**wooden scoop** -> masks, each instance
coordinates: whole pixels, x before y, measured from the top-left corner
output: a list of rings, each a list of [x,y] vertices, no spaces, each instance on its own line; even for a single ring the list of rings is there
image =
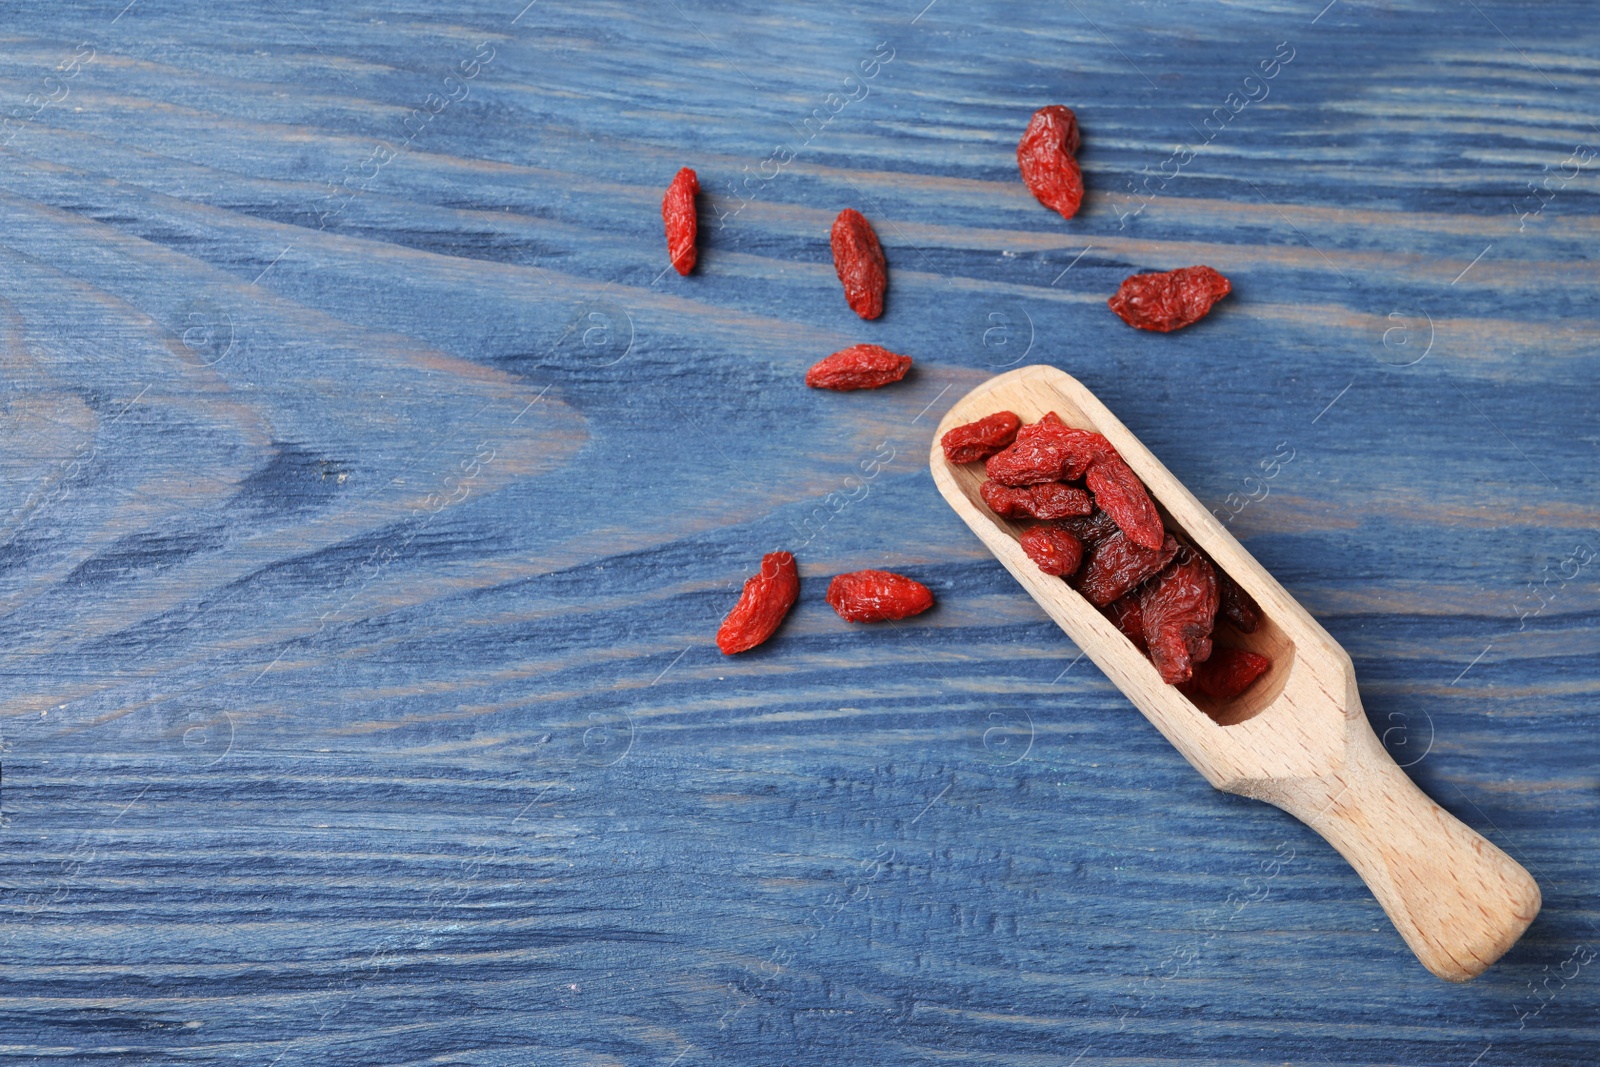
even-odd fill
[[[1038,603],[1215,788],[1269,802],[1292,814],[1327,839],[1356,869],[1421,962],[1438,977],[1461,982],[1482,973],[1514,943],[1541,908],[1540,888],[1520,864],[1429,799],[1400,769],[1377,740],[1362,709],[1350,657],[1174,476],[1078,381],[1053,367],[1025,367],[992,379],[968,394],[947,413],[937,431],[930,459],[934,481],[949,503]],[[979,498],[984,465],[951,466],[938,441],[950,429],[999,411],[1013,411],[1027,424],[1054,410],[1067,424],[1105,435],[1144,482],[1171,532],[1204,552],[1260,605],[1264,620],[1254,634],[1227,634],[1227,641],[1270,657],[1273,666],[1247,692],[1227,705],[1202,707],[1162,681],[1153,665],[1111,622],[1060,578],[1046,575],[1026,556],[1016,540],[1028,524],[999,519]]]

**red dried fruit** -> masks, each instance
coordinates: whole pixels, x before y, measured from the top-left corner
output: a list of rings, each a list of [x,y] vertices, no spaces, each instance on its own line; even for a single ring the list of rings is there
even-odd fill
[[[1084,490],[1058,482],[1046,483],[1024,488],[1008,487],[993,481],[986,481],[980,485],[980,495],[990,509],[1003,518],[1016,518],[1028,516],[1044,520],[1049,520],[1088,515],[1092,509],[1090,497]]]
[[[1021,424],[1019,416],[1011,412],[1003,411],[952,429],[940,439],[947,461],[952,464],[961,465],[982,460],[1006,447],[1013,441]]]
[[[1143,616],[1139,593],[1131,592],[1100,609],[1142,653],[1148,649],[1143,630]]]
[[[746,581],[740,599],[725,618],[716,636],[717,645],[724,654],[730,655],[742,652],[761,644],[773,634],[797,599],[799,588],[798,572],[794,556],[786,550],[765,555],[759,572]]]
[[[1255,681],[1269,669],[1271,664],[1267,657],[1247,650],[1230,647],[1219,647],[1203,662],[1194,664],[1190,680],[1179,689],[1192,699],[1202,696],[1218,701],[1232,701],[1247,691]]]
[[[1113,518],[1103,511],[1096,509],[1085,517],[1066,518],[1058,521],[1058,525],[1072,533],[1090,549],[1119,530]]]
[[[1198,678],[1186,691],[1228,700],[1247,689],[1271,664],[1259,654],[1230,650],[1209,670],[1198,670],[1213,653],[1212,634],[1219,611],[1245,633],[1259,627],[1262,612],[1249,595],[1201,554],[1182,546],[1165,529],[1160,514],[1143,483],[1104,436],[1070,427],[1053,412],[1016,431],[1013,443],[986,459],[988,479],[979,486],[980,496],[994,513],[1008,520],[1030,515],[1051,521],[1027,529],[1018,537],[1022,549],[1045,573],[1064,577],[1150,659],[1166,683],[1183,686]],[[959,428],[981,442],[985,420]],[[948,458],[965,443],[947,434],[943,440]],[[1064,483],[1082,475],[1090,492]],[[1010,432],[1011,422],[997,420],[997,433]]]
[[[1219,594],[1215,571],[1203,557],[1193,552],[1184,552],[1183,558],[1174,560],[1141,594],[1141,606],[1149,657],[1167,684],[1178,684],[1190,680],[1194,664],[1208,659],[1211,652],[1211,635],[1219,602]]]
[[[903,575],[879,570],[863,570],[835,576],[831,581],[826,596],[827,602],[841,618],[853,622],[871,622],[900,619],[916,615],[933,607],[934,599],[930,590],[921,583]]]
[[[1101,435],[1067,426],[1054,412],[1046,414],[1039,422],[1020,428],[1012,445],[986,460],[986,471],[989,478],[1003,485],[1024,486],[1045,482],[1068,481],[1079,479],[1099,455],[1115,452],[1109,442]]]
[[[882,314],[884,295],[887,284],[886,261],[882,248],[872,227],[860,212],[847,208],[840,212],[831,228],[830,242],[837,274],[843,286],[848,304],[862,319],[875,320]]]
[[[1049,105],[1035,112],[1018,145],[1017,158],[1023,181],[1040,203],[1070,219],[1079,211],[1084,192],[1081,169],[1075,158],[1080,145],[1080,134],[1074,113],[1062,105]]]
[[[1082,557],[1083,545],[1072,535],[1056,526],[1038,525],[1027,529],[1019,538],[1019,542],[1024,551],[1039,567],[1046,574],[1063,577],[1069,576],[1076,572]]]
[[[1252,597],[1234,582],[1221,568],[1217,568],[1213,565],[1218,577],[1221,604],[1220,609],[1223,616],[1241,633],[1253,633],[1259,626],[1262,615],[1259,607]]]
[[[1083,446],[1096,453],[1104,451],[1114,453],[1114,449],[1106,438],[1099,434],[1070,427],[1056,412],[1051,411],[1044,414],[1033,426],[1035,432],[1041,434],[1053,434],[1078,442]]]
[[[912,366],[912,359],[873,344],[858,344],[832,354],[812,366],[807,372],[805,380],[809,387],[841,391],[876,388],[901,380]]]
[[[1231,282],[1209,266],[1194,266],[1166,272],[1135,275],[1126,279],[1108,302],[1111,309],[1127,323],[1138,328],[1160,332],[1169,332],[1192,324],[1205,316],[1216,302],[1231,292]]]
[[[1140,479],[1120,457],[1113,453],[1099,455],[1088,468],[1084,478],[1098,507],[1111,516],[1118,526],[1134,543],[1151,550],[1160,549],[1165,533],[1161,518]]]
[[[1179,545],[1169,534],[1160,550],[1153,551],[1133,542],[1119,529],[1096,543],[1089,552],[1088,558],[1075,584],[1079,592],[1095,606],[1107,605],[1128,593],[1147,579],[1161,571],[1177,554]]]
[[[688,275],[698,260],[696,243],[698,224],[695,196],[700,192],[696,171],[686,167],[677,173],[663,197],[662,210],[670,261],[680,275]]]

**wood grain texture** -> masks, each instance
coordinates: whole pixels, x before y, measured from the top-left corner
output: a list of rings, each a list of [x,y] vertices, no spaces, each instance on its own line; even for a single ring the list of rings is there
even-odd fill
[[[1595,1064],[1600,1046],[1597,506],[1597,37],[1588,5],[1407,2],[848,6],[652,4],[236,5],[0,5],[0,821],[0,1060],[22,1063],[836,1064]],[[1351,654],[1374,730],[1427,794],[1534,872],[1546,900],[1524,939],[1478,981],[1449,987],[1418,968],[1355,873],[1311,831],[1278,810],[1212,790],[1036,607],[941,501],[924,466],[933,427],[954,398],[1002,369],[1043,361],[1082,379]],[[1228,274],[1236,290],[1203,324],[1164,338],[1129,330],[1103,304],[1126,274],[1203,262]],[[1040,208],[1016,178],[1015,141],[1033,108],[1054,101],[1079,113],[1088,198],[1070,223]],[[800,557],[801,604],[768,646],[724,659],[710,638],[763,551]],[[827,575],[864,566],[903,570],[935,589],[937,609],[892,627],[846,626],[821,601]],[[891,263],[886,315],[864,324],[845,307],[827,250],[828,222],[847,205],[871,218]],[[916,357],[907,381],[872,394],[817,394],[800,381],[818,356],[863,341]],[[704,185],[700,266],[686,279],[666,269],[660,192],[684,164]]]

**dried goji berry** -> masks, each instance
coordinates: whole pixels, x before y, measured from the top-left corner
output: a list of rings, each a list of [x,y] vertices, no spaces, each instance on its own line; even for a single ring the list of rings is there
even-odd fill
[[[696,196],[700,191],[696,171],[686,167],[679,171],[669,186],[662,200],[662,211],[671,265],[682,275],[687,275],[694,268],[697,258],[696,238],[698,226]]]
[[[1092,509],[1090,497],[1084,490],[1058,482],[1044,483],[1024,488],[1009,487],[993,481],[986,481],[980,485],[980,496],[995,513],[1005,518],[1017,518],[1025,516],[1046,520],[1088,515]]]
[[[1223,616],[1238,630],[1243,633],[1253,633],[1259,626],[1261,618],[1260,608],[1250,595],[1237,585],[1226,572],[1214,566],[1218,579],[1221,604],[1220,609]]]
[[[1023,532],[1018,541],[1024,551],[1039,567],[1046,574],[1061,577],[1069,576],[1076,572],[1082,557],[1083,545],[1073,535],[1058,527],[1049,525],[1036,525]]]
[[[912,359],[873,344],[858,344],[832,354],[815,364],[808,370],[805,380],[809,387],[841,391],[876,388],[901,380],[912,366]]]
[[[1086,484],[1093,493],[1096,506],[1111,516],[1121,530],[1136,544],[1151,550],[1161,548],[1165,534],[1161,517],[1142,482],[1118,455],[1099,455],[1085,473]]]
[[[1050,105],[1036,111],[1018,144],[1017,157],[1023,181],[1040,203],[1070,219],[1079,211],[1084,191],[1081,170],[1075,158],[1080,144],[1080,135],[1074,112],[1062,105]]]
[[[1059,520],[1058,525],[1072,533],[1085,545],[1086,549],[1090,549],[1119,530],[1113,518],[1103,511],[1096,509],[1084,517],[1071,517]]]
[[[1089,439],[1083,443],[1093,451],[1114,451],[1108,440],[1099,434],[1070,427],[1055,411],[1045,413],[1033,426],[1036,433],[1047,434],[1061,434],[1076,440]]]
[[[1207,266],[1194,266],[1166,272],[1137,275],[1127,278],[1108,302],[1111,309],[1127,323],[1138,328],[1160,332],[1169,332],[1192,324],[1205,316],[1216,302],[1231,292],[1231,282],[1217,271]]]
[[[1191,679],[1178,688],[1192,699],[1202,695],[1218,701],[1230,701],[1242,695],[1272,665],[1267,657],[1247,650],[1231,647],[1217,647],[1206,661],[1193,664]]]
[[[797,599],[799,588],[798,572],[794,556],[785,550],[764,555],[759,572],[746,581],[740,599],[725,618],[716,636],[716,643],[722,652],[729,655],[745,651],[762,643],[772,635]]]
[[[1190,680],[1194,664],[1208,658],[1211,652],[1211,635],[1219,602],[1218,586],[1214,569],[1203,557],[1191,551],[1172,562],[1143,590],[1141,597],[1144,631],[1151,661],[1167,684],[1178,684]]]
[[[1129,593],[1100,609],[1142,653],[1148,649],[1143,630],[1143,617],[1139,595],[1137,591]]]
[[[847,208],[840,212],[831,228],[830,242],[837,274],[843,286],[848,304],[863,319],[876,319],[881,315],[887,282],[886,261],[882,248],[872,227],[860,212]]]
[[[1080,593],[1097,607],[1107,605],[1126,594],[1167,565],[1178,552],[1178,543],[1169,534],[1160,550],[1150,550],[1133,542],[1120,529],[1098,541],[1090,550],[1087,560],[1075,583]]]
[[[1024,486],[1045,482],[1070,481],[1080,478],[1097,457],[1113,450],[1109,442],[1100,434],[1069,427],[1054,412],[1046,414],[1039,422],[1021,428],[1012,444],[985,461],[989,478],[1003,485]]]
[[[930,590],[923,584],[903,575],[879,570],[863,570],[836,576],[831,580],[826,596],[827,601],[840,617],[852,622],[871,622],[900,619],[916,615],[933,607],[934,599]]]
[[[1001,411],[976,421],[953,428],[940,439],[947,461],[952,464],[961,465],[980,461],[1004,448],[1013,441],[1021,424],[1019,416],[1009,411]]]

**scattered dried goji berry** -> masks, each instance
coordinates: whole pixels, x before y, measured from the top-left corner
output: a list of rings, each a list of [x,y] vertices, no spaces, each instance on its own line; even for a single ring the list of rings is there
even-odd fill
[[[976,421],[953,428],[940,439],[947,461],[952,464],[961,465],[980,461],[1008,446],[1014,439],[1021,424],[1019,416],[1009,411],[1001,411]]]
[[[1076,537],[1059,527],[1048,525],[1036,525],[1023,532],[1019,539],[1020,546],[1045,574],[1061,577],[1071,576],[1078,569],[1082,556],[1083,547]]]
[[[1136,544],[1152,550],[1161,548],[1165,534],[1161,517],[1142,482],[1120,457],[1114,454],[1098,456],[1090,465],[1085,475],[1086,484],[1093,493],[1096,506],[1111,516],[1121,530]]]
[[[1178,542],[1168,534],[1160,550],[1151,550],[1135,543],[1119,529],[1094,544],[1075,585],[1084,597],[1097,606],[1107,605],[1126,594],[1166,566],[1178,552]]]
[[[1070,481],[1080,478],[1098,456],[1114,451],[1108,441],[1100,434],[1069,427],[1053,412],[1047,414],[1038,422],[1021,428],[1012,444],[986,460],[986,472],[989,478],[1003,485],[1024,486],[1045,482]]]
[[[1231,292],[1231,282],[1217,271],[1207,266],[1194,266],[1166,272],[1135,275],[1126,279],[1108,302],[1112,310],[1127,323],[1138,328],[1159,332],[1169,332],[1192,324],[1205,316],[1216,302]]]
[[[881,245],[872,227],[860,212],[847,208],[840,212],[831,228],[830,242],[837,274],[843,286],[848,304],[862,319],[875,320],[882,314],[884,297],[887,284],[886,261]]]
[[[903,575],[879,570],[863,570],[835,576],[831,581],[826,596],[827,601],[840,617],[852,622],[871,622],[900,619],[920,614],[933,606],[934,599],[930,590],[923,584]]]
[[[1253,633],[1259,626],[1261,618],[1261,610],[1251,596],[1240,587],[1221,568],[1217,568],[1213,565],[1218,577],[1222,614],[1240,633]]]
[[[1074,113],[1062,105],[1049,105],[1036,111],[1018,144],[1017,157],[1022,180],[1040,203],[1070,219],[1079,211],[1084,191],[1081,169],[1075,158],[1080,145],[1080,134]]]
[[[740,599],[725,618],[716,636],[716,642],[722,653],[730,655],[742,652],[761,644],[773,634],[797,599],[799,588],[798,572],[794,556],[786,550],[767,554],[763,557],[760,571],[746,581]]]
[[[1202,695],[1218,701],[1229,701],[1237,698],[1250,688],[1258,678],[1268,670],[1271,664],[1267,657],[1247,650],[1231,647],[1217,647],[1205,661],[1193,664],[1191,679],[1178,688],[1192,699]]]
[[[1024,488],[1008,487],[993,481],[986,481],[980,485],[980,496],[995,513],[1005,518],[1016,518],[1028,516],[1044,520],[1051,520],[1088,515],[1092,509],[1090,497],[1084,490],[1058,482],[1044,483]]]
[[[1100,609],[1141,652],[1148,650],[1143,630],[1143,617],[1139,593],[1134,590]]]
[[[663,198],[662,209],[670,261],[680,275],[687,275],[694,268],[697,258],[697,232],[698,226],[696,196],[700,191],[696,171],[686,167],[679,171],[669,186]]]
[[[912,366],[912,359],[873,344],[858,344],[832,354],[815,364],[808,370],[805,380],[809,387],[841,391],[876,388],[901,380]]]
[[[1188,681],[1193,673],[1193,665],[1208,658],[1212,649],[1211,635],[1219,602],[1219,594],[1215,572],[1210,563],[1197,553],[1189,551],[1168,565],[1141,593],[1144,631],[1150,658],[1165,682],[1176,685]]]

